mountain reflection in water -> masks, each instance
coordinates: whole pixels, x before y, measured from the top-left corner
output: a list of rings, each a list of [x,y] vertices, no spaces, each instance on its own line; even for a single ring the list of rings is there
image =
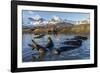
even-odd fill
[[[72,38],[76,35],[59,34],[57,35],[45,35],[40,38],[35,38],[34,36],[36,35],[29,33],[23,33],[22,40],[22,58],[23,62],[27,62],[42,61],[49,61],[64,60],[72,60],[85,59],[89,59],[90,57],[90,39],[88,35],[88,39],[84,41],[83,39],[82,43],[83,44],[79,47],[73,50],[65,51],[61,52],[61,54],[57,55],[52,53],[49,51],[48,51],[44,54],[39,54],[39,53],[36,49],[32,50],[32,46],[31,48],[28,44],[32,44],[33,43],[32,40],[33,38],[35,42],[44,47],[45,47],[45,46],[48,42],[48,36],[50,36],[54,44],[53,48],[51,49],[53,50],[57,49],[57,48],[66,46],[68,45],[61,42],[64,42],[66,40],[67,42],[67,40]]]

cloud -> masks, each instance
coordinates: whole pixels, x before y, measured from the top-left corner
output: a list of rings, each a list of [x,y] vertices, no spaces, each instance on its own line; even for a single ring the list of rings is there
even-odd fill
[[[34,21],[31,23],[35,26],[42,26],[47,24],[49,22],[44,19],[39,15],[34,15],[36,16],[31,17]]]
[[[34,14],[36,13],[32,11],[28,11],[29,14]]]
[[[36,15],[32,17],[33,19],[38,20],[41,18],[39,15]]]
[[[53,16],[52,20],[53,19],[57,21],[61,21],[61,18],[57,16]]]

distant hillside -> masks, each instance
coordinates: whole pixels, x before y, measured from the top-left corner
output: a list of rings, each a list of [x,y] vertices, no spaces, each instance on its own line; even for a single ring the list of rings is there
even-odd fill
[[[65,34],[70,33],[74,34],[72,33],[79,34],[89,34],[90,32],[90,24],[83,24],[75,25],[70,23],[66,23],[62,22],[64,23],[50,24],[49,24],[42,26],[37,26],[35,27],[31,25],[32,26],[23,26],[23,32],[27,32],[36,33],[45,33],[52,32],[63,33],[67,33]]]
[[[65,34],[70,33],[74,34],[72,33],[79,34],[89,34],[90,32],[90,24],[82,24],[78,25],[75,25],[68,27],[67,26],[65,27],[56,28],[52,27],[47,28],[43,29],[45,28],[38,28],[31,32],[36,33],[43,33],[54,32],[54,31],[58,33],[67,33]]]
[[[82,33],[85,34],[83,33],[88,34],[90,33],[90,24],[82,24],[78,25],[74,25],[71,29],[70,32],[78,33]]]

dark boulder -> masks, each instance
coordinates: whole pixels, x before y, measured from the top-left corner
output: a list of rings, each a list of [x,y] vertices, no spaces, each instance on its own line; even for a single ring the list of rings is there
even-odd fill
[[[45,35],[43,34],[38,34],[40,35],[35,35],[34,38],[41,38]]]
[[[51,49],[54,47],[54,44],[51,38],[49,36],[48,38],[48,42],[46,46],[44,47]]]
[[[69,40],[62,43],[63,44],[76,46],[81,46],[82,44],[82,40]]]
[[[76,36],[72,39],[78,39],[83,40],[87,40],[88,38],[84,36]]]
[[[53,53],[58,55],[62,52],[67,51],[74,50],[79,48],[79,46],[64,46],[62,47],[61,47],[57,49],[54,50]]]
[[[32,50],[37,49],[39,53],[43,54],[44,53],[48,50],[44,47],[38,44],[33,40],[32,41],[33,43],[32,44],[28,44],[31,48],[32,46]]]

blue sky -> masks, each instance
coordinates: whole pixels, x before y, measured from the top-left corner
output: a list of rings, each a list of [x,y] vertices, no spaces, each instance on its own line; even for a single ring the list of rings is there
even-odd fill
[[[63,21],[65,19],[74,21],[78,21],[90,18],[90,14],[88,13],[83,13],[69,12],[57,12],[49,11],[51,12],[45,11],[39,11],[27,10],[23,10],[22,12],[23,24],[26,25],[30,23],[29,19],[27,18],[32,17],[41,17],[47,20],[51,19],[53,16],[57,16],[61,18]]]

